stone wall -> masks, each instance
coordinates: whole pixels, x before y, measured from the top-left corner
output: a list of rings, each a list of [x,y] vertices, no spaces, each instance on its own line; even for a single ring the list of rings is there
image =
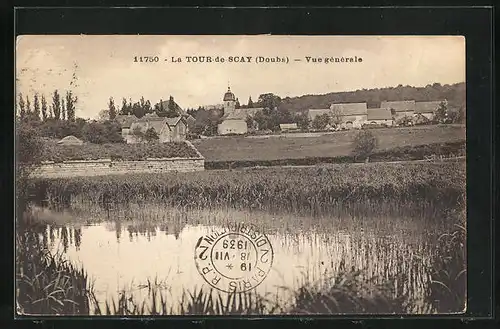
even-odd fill
[[[177,158],[149,159],[142,161],[125,161],[106,159],[92,160],[65,161],[60,163],[48,162],[44,162],[33,174],[39,177],[54,178],[59,177],[95,176],[112,174],[145,173],[182,172],[200,171],[204,170],[204,157],[197,158]]]

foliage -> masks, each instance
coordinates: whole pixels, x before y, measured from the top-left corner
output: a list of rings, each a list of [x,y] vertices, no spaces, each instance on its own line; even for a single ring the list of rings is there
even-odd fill
[[[194,114],[195,122],[193,130],[190,132],[197,134],[202,134],[206,136],[212,136],[217,134],[218,124],[222,123],[222,117],[224,113],[223,109],[213,109],[207,110],[203,107],[199,107]]]
[[[330,123],[330,118],[329,114],[325,113],[324,114],[317,116],[313,119],[311,124],[312,126],[312,128],[319,130],[324,130]]]
[[[448,111],[447,107],[445,103],[441,102],[438,108],[435,113],[434,117],[434,121],[437,123],[446,123],[448,119]]]
[[[144,160],[147,158],[160,158],[183,157],[197,157],[197,153],[189,146],[183,142],[162,143],[154,145],[144,144],[121,144],[115,143],[93,144],[88,143],[81,145],[59,145],[53,141],[52,142],[46,141],[43,149],[42,160],[59,162],[69,160],[88,160],[105,159]]]
[[[158,141],[159,139],[159,137],[156,131],[153,127],[148,128],[144,134],[144,138],[147,142],[151,142]]]
[[[52,109],[54,117],[56,120],[60,120],[61,118],[61,100],[60,95],[57,89],[56,89],[53,94],[52,99]]]
[[[61,254],[52,255],[40,242],[40,232],[32,228],[17,233],[16,242],[16,299],[18,306],[18,313],[30,315],[89,315],[89,298],[90,286],[87,274],[83,269],[79,269],[65,260]]]
[[[115,119],[117,114],[116,109],[113,98],[111,97],[109,98],[108,107],[108,113],[110,121]]]
[[[333,107],[333,109],[331,111],[331,115],[330,119],[332,124],[336,126],[339,126],[342,122],[343,118],[343,114],[341,108],[339,107]]]
[[[432,101],[442,99],[446,99],[450,105],[456,108],[465,108],[466,100],[465,83],[449,84],[442,85],[438,83],[432,84],[422,87],[402,86],[359,90],[346,92],[334,92],[322,95],[306,95],[298,97],[287,97],[282,99],[283,106],[289,109],[292,113],[306,109],[313,108],[329,108],[330,104],[335,103],[347,103],[366,102],[369,108],[375,108],[380,106],[382,100],[393,101],[409,99],[413,99],[417,101]]]
[[[21,119],[24,119],[26,115],[26,104],[23,97],[22,93],[19,93],[19,99],[18,103],[19,109],[19,114]]]
[[[33,114],[32,116],[34,120],[40,120],[40,101],[37,93],[35,93],[34,98],[33,106],[34,106]]]
[[[434,257],[431,278],[432,279],[428,297],[431,302],[439,313],[456,313],[465,311],[466,303],[466,286],[467,282],[466,257],[466,230],[464,226],[460,225],[456,225],[457,227],[453,232],[442,234],[438,240],[437,252]],[[464,212],[462,218],[467,218]]]
[[[300,112],[302,113],[297,113],[294,120],[297,124],[297,125],[301,130],[306,131],[309,129],[310,121],[309,117],[307,112]]]
[[[376,147],[377,145],[377,140],[371,131],[367,130],[361,130],[355,137],[353,141],[353,150],[352,152],[355,157],[364,160],[368,160],[370,156]]]
[[[293,168],[271,168],[240,171],[211,171],[170,174],[130,174],[124,177],[110,175],[103,177],[84,177],[48,179],[37,179],[33,181],[33,194],[44,186],[43,190],[46,195],[39,197],[56,201],[64,197],[96,203],[105,198],[108,202],[116,204],[125,204],[148,201],[168,205],[211,208],[232,206],[238,208],[293,212],[310,214],[335,209],[349,202],[356,202],[364,205],[366,211],[379,213],[382,203],[394,208],[401,202],[407,206],[413,204],[421,210],[425,208],[455,205],[465,198],[465,167],[463,162],[436,163],[347,165],[339,165],[327,167]],[[140,152],[141,148],[137,148],[135,152]]]
[[[289,109],[273,107],[275,108],[267,108],[267,107],[262,110],[258,111],[254,114],[253,119],[258,124],[259,130],[264,130],[279,131],[279,125],[285,123],[293,123],[293,118],[291,114],[288,110]]]
[[[46,99],[44,95],[42,95],[41,98],[41,107],[42,121],[46,121],[48,117],[47,107],[47,103]]]
[[[40,158],[42,155],[43,149],[41,140],[39,135],[37,131],[33,126],[28,123],[22,121],[18,121],[16,125],[16,161],[21,164],[27,165],[32,164],[36,164],[40,162]]]
[[[249,96],[249,99],[246,107],[249,108],[253,108],[254,106],[254,104],[252,100],[251,96]]]
[[[260,94],[257,103],[257,107],[261,107],[270,109],[271,110],[278,109],[280,106],[282,102],[281,97],[278,96],[272,93],[270,93]]]
[[[394,291],[394,284],[395,278],[386,281],[386,285],[374,284],[374,278],[367,280],[361,276],[361,271],[354,271],[348,272],[343,269],[336,277],[317,282],[306,283],[297,290],[292,292],[294,296],[290,313],[295,314],[378,314],[411,313],[408,307],[409,296],[402,294],[397,296]]]
[[[102,123],[96,121],[92,121],[85,124],[82,128],[82,136],[84,140],[93,143],[97,144],[112,143],[122,143],[124,142],[123,138],[121,134],[121,126],[117,122],[111,121],[105,121]]]

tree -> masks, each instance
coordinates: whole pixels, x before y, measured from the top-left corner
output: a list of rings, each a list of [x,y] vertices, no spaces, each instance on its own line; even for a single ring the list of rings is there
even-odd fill
[[[36,164],[40,162],[40,158],[43,151],[43,145],[39,135],[37,131],[30,123],[22,121],[18,121],[16,128],[16,159],[17,165],[29,165]]]
[[[108,111],[109,119],[114,120],[116,117],[116,110],[114,102],[113,97],[111,97],[109,98],[108,107]]]
[[[145,134],[143,130],[143,127],[139,125],[137,125],[132,129],[131,134],[132,135],[140,142],[141,142],[144,140],[145,136]]]
[[[138,118],[142,118],[146,113],[144,109],[140,104],[140,102],[137,102],[133,104],[132,109],[132,114],[133,114]]]
[[[297,124],[298,127],[302,130],[308,130],[310,124],[310,120],[308,114],[305,112],[304,112],[296,115],[295,120]]]
[[[248,114],[245,120],[248,129],[253,129],[255,125],[255,122],[253,118],[249,115]]]
[[[40,119],[40,105],[39,98],[37,93],[35,93],[33,103],[34,110],[33,113],[33,119],[37,121],[41,120]]]
[[[63,97],[61,100],[61,118],[64,122],[67,119],[66,114],[67,114],[66,110],[65,101]]]
[[[19,115],[21,119],[24,119],[26,115],[26,106],[22,93],[19,93]]]
[[[331,124],[332,122],[335,126],[339,126],[342,123],[343,119],[343,114],[341,108],[337,106],[332,106],[331,109]]]
[[[102,123],[95,121],[86,123],[82,129],[82,134],[84,139],[89,142],[97,144],[110,143],[120,143],[124,141],[121,134],[121,127],[117,122],[108,120]]]
[[[279,108],[281,104],[282,101],[280,97],[271,93],[267,93],[265,94],[261,94],[259,97],[258,102],[261,107],[272,109]]]
[[[52,99],[52,109],[54,117],[56,120],[60,120],[61,118],[61,105],[60,96],[57,89],[56,89],[53,94]]]
[[[144,138],[147,142],[151,143],[150,142],[158,141],[159,139],[159,137],[156,131],[153,127],[149,127],[144,134]]]
[[[253,108],[254,105],[252,100],[251,96],[249,96],[248,105],[247,103],[247,108]]]
[[[16,126],[15,147],[16,145],[16,163],[15,167],[16,173],[15,177],[16,195],[16,201],[17,211],[21,213],[28,207],[28,191],[29,177],[40,162],[43,151],[43,144],[37,132],[37,130],[32,127],[30,123],[22,120],[18,120]]]
[[[129,104],[127,102],[126,98],[122,98],[122,106],[119,114],[122,115],[127,115],[131,114],[130,107],[129,109]]]
[[[100,111],[98,115],[98,121],[104,122],[105,121],[110,120],[110,113],[109,109],[104,109]]]
[[[145,107],[144,108],[146,113],[149,114],[153,113],[153,109],[152,108],[151,103],[148,99],[145,103]]]
[[[31,103],[27,95],[26,98],[26,115],[29,119],[31,116]]]
[[[66,116],[68,121],[75,121],[76,117],[76,105],[78,101],[78,97],[73,95],[72,91],[67,91],[66,96]]]
[[[46,99],[44,95],[42,95],[41,98],[41,108],[42,120],[45,121],[46,121],[48,117],[47,108],[47,103]]]
[[[445,123],[447,119],[448,114],[448,110],[446,104],[443,102],[441,102],[438,108],[435,113],[434,117],[434,121],[437,123]]]
[[[180,115],[178,109],[178,107],[174,100],[172,96],[170,96],[168,104],[168,108],[165,115],[166,117],[171,118],[177,117]]]
[[[240,102],[239,102],[238,98],[236,99],[235,108],[237,109],[241,108]]]
[[[326,113],[324,113],[324,114],[316,116],[312,121],[312,127],[315,129],[320,130],[324,130],[330,122],[330,116]]]
[[[355,137],[353,141],[353,146],[352,153],[356,159],[366,160],[364,162],[368,162],[370,156],[375,148],[377,144],[377,140],[370,130],[361,130]]]

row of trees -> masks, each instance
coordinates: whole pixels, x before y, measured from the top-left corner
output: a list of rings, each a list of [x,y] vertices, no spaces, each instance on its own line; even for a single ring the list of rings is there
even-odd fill
[[[109,120],[114,120],[117,115],[133,115],[138,118],[140,118],[147,114],[155,113],[161,117],[174,117],[179,116],[180,108],[178,104],[177,105],[171,95],[168,102],[161,100],[152,107],[150,100],[147,100],[142,96],[139,101],[133,102],[131,98],[129,98],[128,102],[126,98],[122,98],[121,108],[118,110],[113,97],[110,97],[108,101],[108,107],[106,110],[102,110],[99,114],[100,121]]]
[[[64,98],[57,89],[51,95],[50,104],[43,94],[36,92],[32,98],[28,96],[24,97],[20,92],[18,96],[18,130],[32,134],[36,131],[36,135],[40,137],[55,138],[59,139],[71,135],[89,142],[96,143],[123,142],[120,125],[116,122],[108,120],[102,122],[98,122],[94,120],[87,120],[76,117],[76,108],[78,99],[71,90],[65,92]]]
[[[66,91],[66,95],[62,96],[57,89],[52,94],[51,102],[49,105],[44,94],[35,93],[31,99],[29,96],[24,97],[22,93],[18,93],[18,115],[22,121],[30,120],[31,121],[40,121],[44,122],[48,120],[60,120],[75,121],[76,117],[76,105],[78,101],[78,97],[73,94],[72,91]]]

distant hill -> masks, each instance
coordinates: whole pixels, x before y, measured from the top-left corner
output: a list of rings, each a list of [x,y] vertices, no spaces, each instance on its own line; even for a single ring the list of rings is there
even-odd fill
[[[333,103],[367,102],[368,108],[376,108],[380,106],[381,101],[413,100],[420,101],[427,101],[447,99],[450,106],[456,107],[465,106],[466,102],[466,97],[465,82],[448,85],[442,85],[438,83],[424,87],[416,87],[400,85],[396,87],[369,89],[365,89],[347,92],[336,92],[320,95],[306,95],[298,97],[287,97],[282,100],[282,106],[289,109],[292,112],[304,111],[313,108],[327,108]]]

